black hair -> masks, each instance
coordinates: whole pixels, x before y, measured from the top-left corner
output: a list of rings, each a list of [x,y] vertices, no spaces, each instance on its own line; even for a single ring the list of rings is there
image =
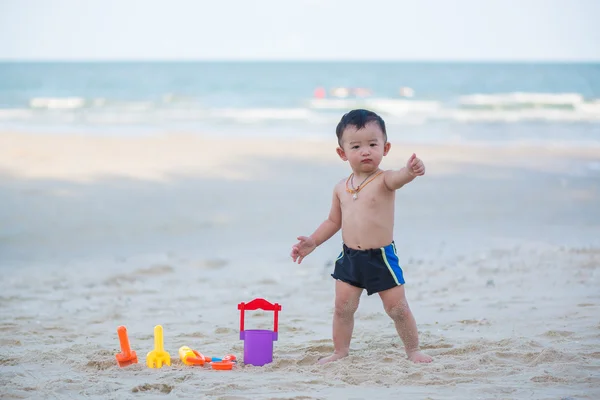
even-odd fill
[[[342,138],[344,130],[349,126],[354,126],[358,129],[364,128],[366,124],[373,122],[377,123],[383,133],[385,142],[387,142],[387,134],[384,120],[376,113],[365,109],[355,109],[343,115],[336,128],[336,134],[338,139],[338,143],[341,147]]]

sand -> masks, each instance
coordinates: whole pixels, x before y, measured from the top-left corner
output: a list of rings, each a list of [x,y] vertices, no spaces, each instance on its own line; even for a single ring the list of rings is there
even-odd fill
[[[130,138],[0,133],[0,332],[0,394],[2,398],[129,398],[150,397],[236,399],[466,399],[600,399],[600,157],[600,147],[487,146],[458,144],[446,146],[395,144],[383,167],[401,166],[414,150],[428,166],[427,175],[398,191],[395,238],[407,281],[407,296],[417,320],[423,349],[435,358],[431,365],[415,365],[406,360],[398,337],[377,296],[362,296],[349,358],[322,367],[315,362],[333,350],[330,336],[333,299],[332,263],[342,243],[338,234],[298,266],[290,262],[289,251],[297,235],[310,233],[327,214],[333,183],[348,175],[347,166],[335,157],[335,141],[258,139],[235,141],[177,134]],[[275,343],[274,362],[262,368],[243,365],[226,372],[185,366],[178,360],[177,349],[184,344],[214,357],[232,353],[243,359],[237,303],[262,297],[282,305],[279,341]],[[153,344],[152,332],[156,323],[164,326],[165,346],[174,361],[171,367],[150,370],[143,363]],[[120,370],[113,357],[119,351],[116,327],[125,324],[140,363]],[[248,313],[248,328],[270,329],[273,313]]]

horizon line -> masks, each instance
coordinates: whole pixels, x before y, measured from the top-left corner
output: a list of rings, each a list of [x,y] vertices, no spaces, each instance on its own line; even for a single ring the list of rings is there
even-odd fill
[[[59,58],[0,58],[0,63],[117,63],[122,62],[133,63],[168,63],[179,62],[199,63],[203,62],[210,63],[230,62],[249,63],[284,63],[288,62],[301,63],[316,63],[320,62],[339,63],[347,63],[351,62],[362,63],[375,63],[379,62],[404,63],[466,63],[487,64],[491,63],[506,64],[523,64],[527,63],[548,64],[593,64],[600,63],[600,58],[596,59],[478,59],[397,59],[387,58],[375,59],[329,58],[284,58],[280,59],[272,58],[170,58],[166,59],[146,58],[83,58],[79,59]]]
[[[241,64],[262,63],[278,63],[282,64],[287,63],[329,63],[333,64],[354,63],[387,63],[410,64],[600,64],[600,59],[596,60],[442,60],[404,60],[382,59],[361,60],[345,59],[245,59],[170,59],[166,60],[162,59],[0,59],[0,64],[42,64],[46,63],[75,64],[95,64],[128,63],[132,64],[155,63],[161,63],[165,64],[174,63],[237,63]]]

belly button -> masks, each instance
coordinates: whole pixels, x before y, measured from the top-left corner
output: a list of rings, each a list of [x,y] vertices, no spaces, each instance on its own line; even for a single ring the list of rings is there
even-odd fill
[[[361,249],[361,246],[356,246],[360,249]]]

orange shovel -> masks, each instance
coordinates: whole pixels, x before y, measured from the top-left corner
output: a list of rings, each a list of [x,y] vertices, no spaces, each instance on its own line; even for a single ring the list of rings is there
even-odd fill
[[[148,368],[161,368],[165,364],[169,366],[171,365],[170,357],[169,353],[164,350],[163,329],[162,325],[156,325],[154,328],[154,350],[148,353],[146,361]]]
[[[138,362],[137,356],[136,352],[131,350],[126,328],[125,326],[119,326],[117,329],[118,336],[120,341],[121,353],[116,354],[116,359],[119,367],[124,367]]]

